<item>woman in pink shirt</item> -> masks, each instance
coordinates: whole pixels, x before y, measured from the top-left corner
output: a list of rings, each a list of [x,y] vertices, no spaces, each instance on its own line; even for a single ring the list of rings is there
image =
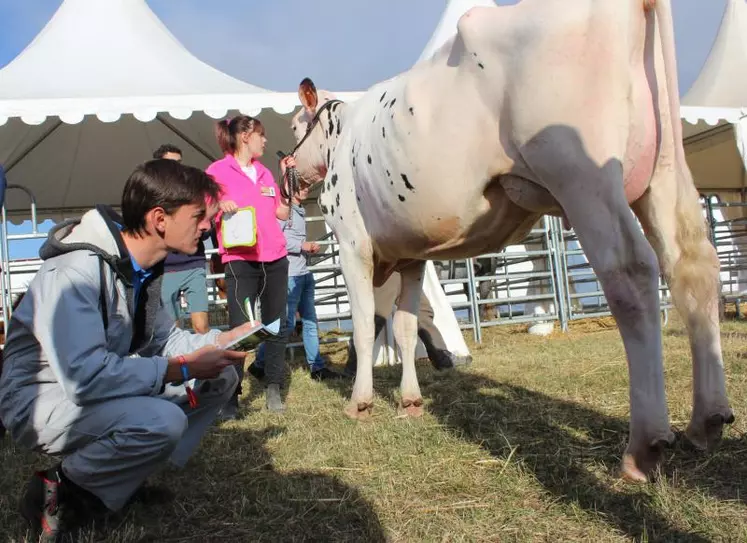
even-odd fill
[[[261,317],[264,325],[280,319],[280,333],[276,339],[266,341],[264,370],[250,366],[249,371],[259,379],[266,378],[266,407],[272,411],[283,411],[284,407],[280,393],[284,378],[288,268],[286,241],[277,219],[286,220],[289,214],[289,204],[281,196],[272,174],[258,159],[263,154],[266,141],[263,127],[259,120],[242,114],[231,119],[220,121],[217,126],[217,139],[225,157],[211,164],[206,170],[222,187],[224,192],[220,205],[221,211],[216,217],[218,248],[225,271],[225,283],[230,327],[247,322],[254,313],[257,297],[261,303]],[[256,235],[254,244],[224,246],[222,219],[251,206],[256,216]],[[240,383],[237,390],[222,412],[222,419],[238,419],[238,395],[242,392]],[[287,167],[295,164],[289,156],[280,163],[283,177]],[[244,374],[244,363],[236,367],[241,379]]]

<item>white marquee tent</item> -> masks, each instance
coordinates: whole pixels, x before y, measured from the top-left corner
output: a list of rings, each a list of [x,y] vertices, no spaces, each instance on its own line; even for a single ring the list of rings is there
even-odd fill
[[[697,185],[703,195],[717,195],[722,202],[729,203],[747,202],[747,179],[745,167],[747,163],[747,3],[743,0],[727,0],[727,4],[717,36],[705,63],[698,77],[682,100],[681,116],[685,119],[683,134],[687,159]],[[724,291],[736,294],[747,291],[747,272],[744,261],[744,242],[739,239],[745,230],[743,220],[746,214],[744,207],[714,208],[714,219],[741,222],[728,222],[716,227],[717,246],[722,258],[722,277]]]
[[[699,188],[709,192],[739,191],[745,189],[745,161],[747,157],[747,39],[747,3],[743,0],[728,0],[719,31],[705,63],[698,77],[682,100],[682,117],[688,123],[684,125],[684,137],[688,161]]]
[[[184,149],[185,162],[202,168],[221,155],[213,133],[215,120],[241,112],[260,117],[270,138],[265,161],[268,166],[276,165],[275,150],[289,151],[294,145],[288,117],[299,104],[296,93],[275,92],[235,79],[198,60],[179,43],[143,0],[65,0],[43,30],[10,64],[0,70],[0,161],[5,167],[10,183],[26,186],[35,196],[41,214],[54,218],[101,203],[118,205],[122,187],[133,166],[150,158],[152,151],[162,143],[171,142]],[[28,198],[18,191],[9,191],[7,205],[10,215],[28,215]]]

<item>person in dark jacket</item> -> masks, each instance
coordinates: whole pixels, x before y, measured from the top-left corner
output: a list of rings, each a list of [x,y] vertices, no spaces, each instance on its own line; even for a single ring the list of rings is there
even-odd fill
[[[205,248],[204,242],[211,236],[208,231],[199,242],[197,251],[193,256],[171,251],[164,262],[164,273],[162,287],[162,300],[165,308],[175,322],[182,316],[181,295],[185,295],[187,306],[187,313],[191,318],[192,327],[196,333],[204,334],[209,331],[209,304],[206,279],[207,278]],[[163,158],[182,162],[182,151],[177,147],[170,144],[163,144],[153,154],[153,159]]]

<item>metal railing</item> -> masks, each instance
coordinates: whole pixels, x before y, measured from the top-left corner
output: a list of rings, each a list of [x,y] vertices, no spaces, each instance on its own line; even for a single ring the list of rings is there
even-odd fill
[[[441,284],[463,330],[471,330],[475,341],[481,342],[483,329],[493,326],[519,323],[556,322],[564,332],[574,320],[611,315],[600,285],[583,252],[573,231],[565,229],[560,218],[544,217],[528,234],[523,244],[510,246],[499,252],[468,259],[436,262]],[[703,198],[703,208],[712,241],[717,248],[721,262],[722,298],[741,300],[741,287],[747,288],[747,218],[723,219],[718,211],[728,208],[747,208],[747,204],[723,203],[715,197]],[[315,301],[320,324],[350,332],[352,325],[348,295],[340,264],[338,247],[333,234],[328,232],[316,241],[324,247],[321,253],[311,258],[310,269],[314,274],[316,283]],[[7,190],[23,190],[31,201],[31,233],[9,235],[6,209],[2,208],[2,223],[0,235],[0,290],[4,323],[8,321],[14,295],[26,289],[13,279],[15,275],[32,273],[41,265],[41,260],[27,260],[20,264],[10,259],[10,244],[15,241],[46,238],[46,234],[40,232],[37,220],[35,198],[26,188],[10,184]],[[226,311],[226,302],[217,295],[216,279],[223,278],[224,274],[211,274],[208,269],[207,282],[211,311]],[[662,280],[660,286],[662,312],[666,321],[671,304],[668,289]],[[347,341],[349,333],[325,340],[329,342]],[[208,249],[206,255],[206,263],[217,249]],[[323,217],[308,217],[307,222],[323,221]],[[217,327],[226,327],[227,318],[223,320]],[[746,285],[740,284],[743,275]],[[290,347],[302,345],[294,342]]]

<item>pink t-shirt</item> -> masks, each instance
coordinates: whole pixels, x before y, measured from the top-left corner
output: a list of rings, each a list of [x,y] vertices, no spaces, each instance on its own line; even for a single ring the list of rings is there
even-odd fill
[[[270,262],[287,256],[286,241],[276,216],[276,210],[280,203],[279,190],[269,169],[255,159],[252,163],[258,173],[255,184],[242,169],[233,155],[227,155],[212,164],[205,170],[222,186],[224,193],[221,199],[234,201],[239,208],[250,206],[255,207],[257,228],[257,243],[252,247],[240,247],[224,248],[220,225],[223,212],[216,214],[217,236],[222,263],[238,260]]]

